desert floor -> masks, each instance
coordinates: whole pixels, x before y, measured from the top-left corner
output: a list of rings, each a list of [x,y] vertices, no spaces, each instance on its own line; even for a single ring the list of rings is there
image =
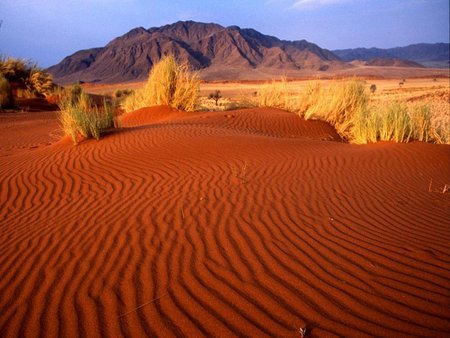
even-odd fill
[[[307,121],[281,110],[258,108],[224,112],[184,113],[161,106],[138,111],[123,119],[123,129],[107,133],[100,141],[88,140],[74,146],[69,139],[61,137],[55,112],[0,114],[0,337],[90,337],[253,336],[300,337],[299,328],[306,328],[309,337],[339,336],[438,337],[450,336],[450,193],[443,188],[450,183],[450,146],[412,142],[408,144],[383,143],[361,146],[343,143],[327,123]]]

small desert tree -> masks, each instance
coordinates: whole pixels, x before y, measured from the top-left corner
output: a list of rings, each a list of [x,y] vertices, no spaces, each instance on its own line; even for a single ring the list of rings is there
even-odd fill
[[[377,86],[374,84],[373,83],[370,87],[370,90],[372,94],[375,93],[376,89],[377,91]]]
[[[221,91],[219,90],[215,90],[215,92],[209,94],[209,99],[211,99],[215,101],[215,105],[218,106],[218,101],[219,101],[221,97],[222,99]]]
[[[70,88],[70,95],[72,102],[74,102],[78,100],[81,95],[83,91],[81,85],[78,83],[74,83]]]

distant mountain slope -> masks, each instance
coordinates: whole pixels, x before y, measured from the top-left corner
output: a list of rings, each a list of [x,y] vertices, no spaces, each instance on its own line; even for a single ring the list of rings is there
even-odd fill
[[[226,27],[212,23],[208,24],[190,21],[180,22],[156,28],[145,29],[141,27],[132,30],[124,35],[113,40],[104,47],[79,51],[64,59],[58,64],[47,69],[60,84],[78,81],[95,82],[111,82],[137,81],[146,79],[150,68],[165,55],[173,54],[182,62],[188,62],[192,68],[204,70],[210,77],[225,78],[231,74],[260,71],[266,71],[280,74],[291,71],[323,71],[331,69],[344,69],[352,66],[343,62],[333,53],[305,40],[297,41],[284,41],[274,37],[262,34],[252,29],[242,29],[236,26]]]
[[[421,43],[419,44],[415,44],[404,47],[399,47],[387,49],[373,48],[363,48],[349,49],[333,50],[333,53],[340,57],[343,60],[349,62],[355,60],[360,60],[367,61],[371,59],[388,58],[397,58],[416,62],[428,67],[438,67],[445,68],[449,66],[450,52],[450,44],[446,43],[437,43],[433,44]]]
[[[424,68],[424,66],[416,62],[412,61],[395,58],[377,58],[375,59],[371,59],[366,62],[365,65],[369,66],[390,67],[407,67],[420,68]]]

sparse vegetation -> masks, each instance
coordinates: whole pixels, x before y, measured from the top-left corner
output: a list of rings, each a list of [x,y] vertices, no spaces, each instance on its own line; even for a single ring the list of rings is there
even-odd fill
[[[123,107],[126,113],[143,107],[155,105],[169,105],[175,108],[187,111],[191,111],[195,110],[196,105],[199,95],[199,87],[200,81],[197,74],[190,72],[187,65],[183,64],[178,64],[174,56],[166,56],[158,63],[154,65],[150,73],[148,81],[144,88],[138,90],[133,94],[127,97],[123,103]]]
[[[370,87],[370,90],[373,95],[376,91],[377,87],[375,84],[374,85],[373,83]]]
[[[65,134],[70,136],[76,145],[81,137],[88,138],[92,137],[96,139],[100,139],[100,134],[105,130],[113,126],[113,111],[110,105],[108,105],[105,100],[102,107],[98,107],[93,104],[87,94],[81,92],[79,96],[75,99],[72,95],[68,95],[60,102],[60,115],[59,117],[62,128]]]
[[[284,109],[289,110],[289,94],[287,86],[287,79],[283,76],[280,81],[273,80],[261,86],[260,90],[256,94],[256,101],[258,106],[263,107],[271,107]]]
[[[381,101],[374,100],[367,95],[364,82],[356,80],[332,81],[328,86],[318,81],[309,82],[302,90],[295,93],[289,90],[286,79],[279,82],[273,81],[262,86],[256,98],[258,105],[276,107],[293,112],[308,119],[318,119],[326,121],[333,125],[342,137],[352,143],[362,144],[381,141],[407,142],[411,140],[439,143],[450,143],[450,122],[448,116],[448,103],[443,103],[438,107],[434,107],[436,103],[407,104],[399,100]],[[369,90],[374,94],[376,89],[376,85],[370,85]]]
[[[218,101],[222,98],[221,91],[219,90],[215,90],[215,92],[209,94],[209,99],[211,99],[215,101],[215,105],[218,106]]]
[[[412,133],[412,138],[419,141],[424,142],[428,142],[432,139],[431,132],[432,125],[431,124],[431,114],[429,106],[425,105],[422,105],[415,108],[410,114],[410,120]]]
[[[311,94],[309,100],[311,103],[304,114],[306,119],[314,118],[323,120],[328,122],[335,127],[338,133],[346,139],[351,140],[353,137],[353,131],[354,121],[357,116],[361,116],[363,111],[367,108],[368,98],[365,92],[365,87],[363,82],[354,80],[348,81],[336,81],[332,83],[326,88],[322,87],[315,88]]]
[[[27,92],[26,96],[34,97],[39,96],[49,96],[54,85],[50,74],[39,68],[37,65],[25,60],[12,58],[0,58],[0,73],[10,84],[14,84],[23,91]]]

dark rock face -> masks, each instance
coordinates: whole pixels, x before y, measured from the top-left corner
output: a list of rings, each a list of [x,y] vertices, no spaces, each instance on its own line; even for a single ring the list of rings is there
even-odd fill
[[[313,71],[345,68],[349,66],[343,62],[333,53],[305,40],[297,41],[284,41],[274,37],[262,34],[252,29],[242,29],[236,26],[225,27],[212,23],[207,24],[190,21],[180,22],[156,28],[145,29],[141,27],[132,30],[124,35],[113,40],[104,47],[79,51],[65,58],[58,64],[47,69],[58,83],[68,83],[77,81],[110,83],[145,80],[152,66],[165,55],[172,54],[176,56],[180,62],[187,62],[194,70],[207,70],[218,79],[225,78],[226,69],[238,70],[243,72],[261,69],[275,71],[295,71],[308,70]]]

